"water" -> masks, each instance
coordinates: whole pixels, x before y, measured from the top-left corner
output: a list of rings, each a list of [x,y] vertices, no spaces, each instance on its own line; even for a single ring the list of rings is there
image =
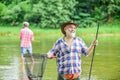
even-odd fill
[[[120,54],[119,56],[120,50],[120,36],[99,36],[99,46],[97,46],[95,55],[94,60],[92,71],[91,80],[120,80]],[[17,36],[14,37],[14,38],[10,36],[1,36],[0,39],[0,80],[23,80],[22,77],[23,77],[21,73],[22,73],[21,68],[20,53],[20,49],[19,44],[20,46],[20,41],[19,41]],[[55,38],[51,37],[43,38],[37,37],[35,41],[33,43],[33,52],[36,53],[47,53],[49,49],[51,49],[54,43],[57,39],[58,37]],[[56,80],[57,76],[56,64],[55,59],[50,59],[52,60],[48,60],[46,67],[45,73],[43,79],[44,80]],[[92,55],[91,55],[88,57],[82,56],[82,69],[81,80],[87,80],[88,78],[90,66],[91,59]],[[82,38],[87,42],[88,46],[93,38],[94,40],[94,37],[87,36],[85,37]]]

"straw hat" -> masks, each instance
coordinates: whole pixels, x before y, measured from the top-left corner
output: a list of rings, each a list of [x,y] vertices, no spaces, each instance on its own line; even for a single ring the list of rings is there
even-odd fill
[[[75,25],[77,29],[78,25],[78,24],[72,22],[74,21],[69,21],[65,23],[61,26],[61,32],[64,34],[66,34],[64,30],[64,28],[68,25]]]

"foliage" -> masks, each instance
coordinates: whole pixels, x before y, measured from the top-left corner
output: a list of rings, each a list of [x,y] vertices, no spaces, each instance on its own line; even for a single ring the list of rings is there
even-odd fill
[[[107,22],[111,22],[111,19],[119,15],[117,15],[120,11],[120,8],[119,3],[120,5],[120,0],[101,0],[101,6],[102,4],[101,8],[102,12],[106,13],[107,21]],[[119,17],[120,17],[120,16],[119,16]]]
[[[4,16],[6,14],[7,8],[4,4],[0,3],[0,22],[2,22],[2,16]]]
[[[111,22],[115,19],[120,19],[120,14],[119,16],[120,10],[120,5],[119,7],[120,1],[120,0],[11,0],[1,0],[0,7],[0,20],[3,24],[4,23],[10,24],[14,26],[18,25],[24,21],[28,21],[33,24],[34,24],[35,27],[46,28],[59,28],[62,23],[67,21],[72,20],[80,25],[78,26],[80,27],[90,27],[95,23],[98,21],[107,22]]]

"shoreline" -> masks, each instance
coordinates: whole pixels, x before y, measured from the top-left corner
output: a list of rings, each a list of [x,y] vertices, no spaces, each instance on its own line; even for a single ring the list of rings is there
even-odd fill
[[[120,36],[120,33],[100,33],[97,35],[101,36]],[[3,37],[10,36],[19,36],[19,34],[11,33],[0,33],[0,37],[2,37],[5,36]],[[95,36],[97,34],[92,34],[94,33],[90,34],[89,33],[87,34],[80,34],[82,35],[78,34],[76,35],[78,36]],[[36,38],[38,36],[44,36],[49,34],[38,33],[37,34],[35,33]],[[58,36],[62,36],[62,34],[57,34],[59,35],[53,34],[51,34],[51,36],[55,36],[53,37]],[[49,35],[49,36],[50,36],[50,35]]]

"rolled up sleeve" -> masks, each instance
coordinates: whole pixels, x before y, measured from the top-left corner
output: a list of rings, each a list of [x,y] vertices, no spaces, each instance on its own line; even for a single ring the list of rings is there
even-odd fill
[[[84,41],[82,41],[81,45],[82,43],[82,49],[81,50],[82,54],[85,54],[83,55],[88,56],[87,50],[88,48]]]
[[[51,50],[50,50],[47,54],[49,58],[53,56],[56,56],[57,51],[58,53],[59,43],[57,41]]]

